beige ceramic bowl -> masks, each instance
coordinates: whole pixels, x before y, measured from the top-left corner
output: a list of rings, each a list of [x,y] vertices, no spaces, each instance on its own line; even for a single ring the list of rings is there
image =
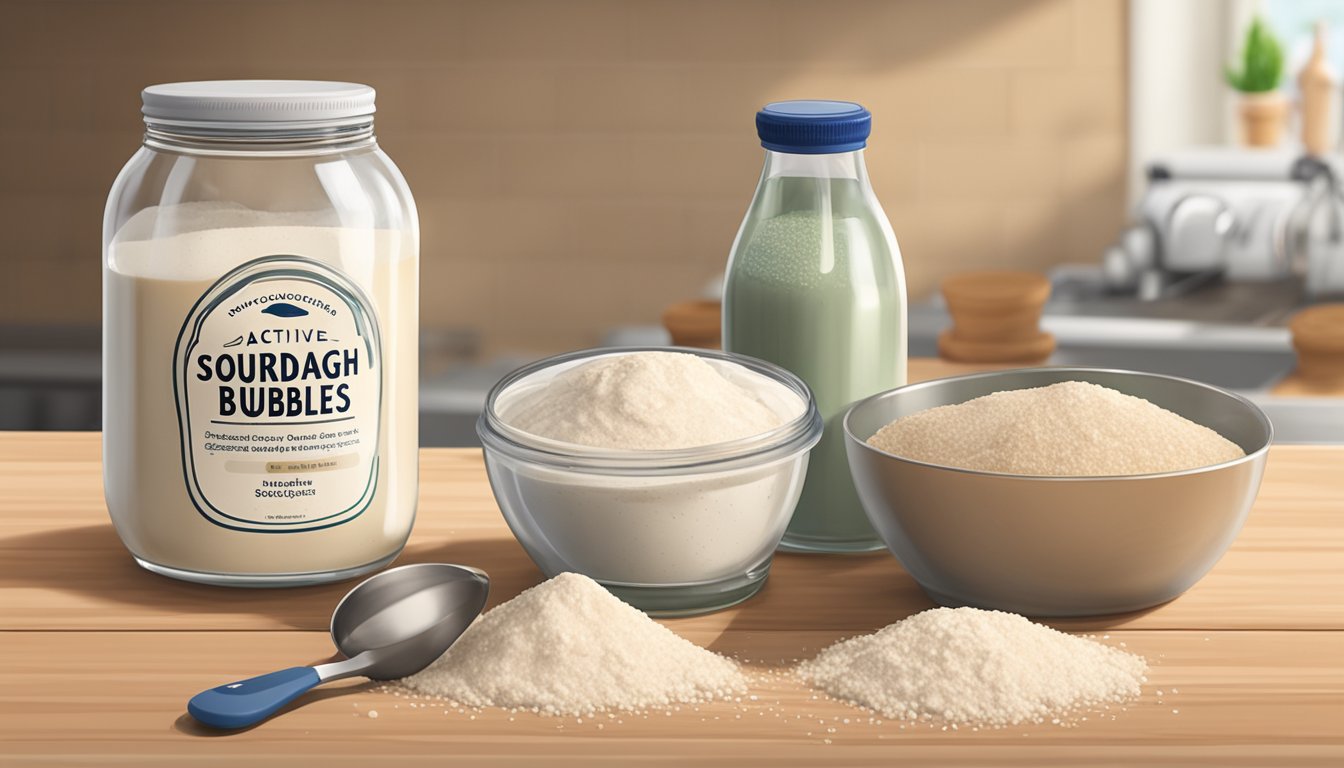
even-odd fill
[[[1261,410],[1244,398],[1212,386],[1180,378],[1136,372],[1082,368],[1036,368],[978,374],[918,383],[876,395],[854,404],[844,419],[849,464],[866,514],[890,550],[930,597],[943,605],[991,608],[1038,616],[1078,616],[1135,611],[1168,601],[1184,592],[1212,568],[1238,534],[1257,494],[1272,436],[1272,426]],[[869,446],[865,441],[890,421],[931,407],[956,404],[998,391],[1037,387],[1070,380],[1087,381],[1143,398],[1222,434],[1247,452],[1245,457],[1214,466],[1168,473],[1109,477],[1020,476],[958,469],[905,459]]]

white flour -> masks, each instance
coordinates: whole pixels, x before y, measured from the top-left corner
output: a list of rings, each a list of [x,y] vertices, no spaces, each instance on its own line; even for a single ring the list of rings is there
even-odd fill
[[[1145,400],[1091,383],[1071,381],[1038,388],[998,392],[955,405],[938,407],[908,415],[885,426],[867,441],[874,447],[905,458],[957,468],[1025,475],[1072,476],[1128,475],[1167,472],[1219,464],[1245,455],[1242,449],[1213,431]]]
[[[768,406],[754,390],[730,380],[704,360],[692,354],[664,352],[636,352],[597,358],[554,376],[545,388],[521,396],[503,417],[510,426],[547,439],[606,449],[633,450],[661,450],[697,447],[750,437],[770,431],[784,423],[785,416]]]
[[[1042,626],[1015,614],[966,608],[939,608],[925,611],[888,626],[878,632],[841,641],[799,667],[799,675],[834,696],[878,712],[888,718],[908,720],[936,719],[952,724],[970,724],[989,727],[1046,722],[1077,710],[1117,704],[1137,698],[1148,666],[1142,657]]]
[[[411,529],[417,496],[418,260],[415,238],[401,231],[319,226],[317,214],[268,213],[220,203],[190,203],[146,209],[130,219],[108,247],[105,398],[104,423],[105,493],[111,518],[125,543],[139,557],[159,565],[198,572],[232,574],[324,572],[368,564],[396,553]],[[251,260],[280,255],[306,257],[339,271],[367,295],[382,339],[378,369],[366,363],[364,396],[353,398],[359,418],[332,424],[360,430],[356,439],[294,440],[328,430],[300,424],[272,426],[208,425],[209,433],[224,437],[186,440],[180,431],[175,350],[193,307],[220,277]],[[369,485],[374,466],[373,495],[364,512],[330,527],[276,535],[227,528],[200,513],[184,474],[184,443],[197,443],[191,475],[213,487],[212,501],[235,517],[255,521],[279,514],[320,518],[349,507],[346,500]],[[318,494],[291,498],[262,498],[260,480],[313,483]],[[271,315],[249,314],[252,331],[312,327],[308,319],[280,319]],[[266,351],[304,353],[315,345],[278,341]],[[315,463],[321,461],[336,465],[322,472],[288,468],[296,462]],[[197,397],[198,408],[211,401]],[[278,420],[304,422],[309,417]]]
[[[555,467],[525,462],[487,461],[493,484],[526,502],[530,534],[546,540],[537,551],[560,553],[542,566],[547,573],[575,570],[606,584],[667,585],[716,582],[756,571],[769,558],[797,502],[806,468],[806,455],[785,455],[758,463],[670,474],[590,472],[581,467]],[[789,387],[736,363],[682,353],[618,351],[561,368],[546,368],[513,384],[498,396],[497,413],[507,425],[547,440],[597,447],[636,450],[700,446],[763,433],[801,416],[809,404]],[[568,445],[565,450],[578,454],[584,450]]]
[[[618,599],[588,577],[564,572],[484,614],[442,657],[426,669],[401,681],[411,689],[466,705],[525,709],[553,715],[586,715],[601,710],[641,710],[723,697],[746,690],[746,680],[736,663],[689,642]]]

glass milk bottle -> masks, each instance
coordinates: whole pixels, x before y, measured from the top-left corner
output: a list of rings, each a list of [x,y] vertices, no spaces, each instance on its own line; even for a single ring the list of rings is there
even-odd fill
[[[804,490],[780,548],[809,552],[864,552],[883,547],[864,515],[847,467],[842,420],[849,403],[906,382],[906,294],[903,268],[895,235],[870,185],[862,153],[871,128],[871,114],[859,104],[833,101],[789,101],[769,104],[757,114],[757,130],[766,154],[762,176],[730,254],[724,294],[723,348],[779,364],[801,377],[812,388],[826,425],[823,437],[812,453]]]

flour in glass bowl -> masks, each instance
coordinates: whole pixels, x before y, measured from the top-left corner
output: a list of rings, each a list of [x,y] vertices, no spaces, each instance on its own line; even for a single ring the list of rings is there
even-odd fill
[[[555,375],[544,389],[533,391],[511,403],[506,419],[510,426],[533,435],[562,442],[599,448],[636,451],[692,448],[757,436],[783,425],[786,417],[764,400],[759,390],[731,380],[702,358],[686,353],[648,351],[600,358]]]
[[[545,368],[509,385],[498,395],[495,409],[501,421],[522,436],[516,440],[576,459],[552,466],[486,452],[493,487],[503,492],[505,515],[547,574],[578,571],[606,585],[656,586],[716,583],[761,574],[795,506],[807,463],[806,447],[763,452],[728,467],[710,465],[665,473],[638,463],[640,453],[704,447],[707,458],[732,442],[771,433],[800,420],[810,407],[806,398],[783,383],[732,360],[660,351],[614,351]],[[591,471],[582,459],[596,450],[629,453],[634,468],[618,472]]]

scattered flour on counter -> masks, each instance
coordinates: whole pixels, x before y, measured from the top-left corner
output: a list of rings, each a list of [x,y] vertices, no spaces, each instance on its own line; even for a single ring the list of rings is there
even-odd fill
[[[999,727],[1027,723],[1050,722],[1078,710],[1123,703],[1137,698],[1148,667],[1144,658],[1083,638],[1063,633],[1009,613],[968,608],[938,608],[919,613],[874,633],[838,642],[798,667],[799,676],[836,697],[866,707],[888,718],[907,720],[932,719],[954,724]]]
[[[1070,381],[1039,388],[1002,391],[959,404],[937,407],[905,416],[885,426],[867,441],[873,447],[904,458],[957,468],[1023,475],[1070,476],[1131,475],[1175,471],[1219,464],[1246,455],[1240,448],[1211,429],[1188,420],[1146,400],[1087,382]]]
[[[747,679],[735,662],[692,644],[620,600],[588,577],[565,572],[526,591],[481,616],[441,658],[422,671],[400,681],[415,691],[466,705],[525,709],[552,715],[587,715],[602,710],[642,710],[721,698],[746,691]]]
[[[558,374],[543,388],[520,396],[501,417],[509,426],[544,438],[593,447],[623,450],[664,450],[697,447],[760,435],[782,425],[787,418],[762,400],[761,394],[726,377],[715,366],[692,354],[649,351],[601,357]],[[804,405],[799,401],[796,408],[800,414]],[[783,388],[763,380],[763,384]]]

